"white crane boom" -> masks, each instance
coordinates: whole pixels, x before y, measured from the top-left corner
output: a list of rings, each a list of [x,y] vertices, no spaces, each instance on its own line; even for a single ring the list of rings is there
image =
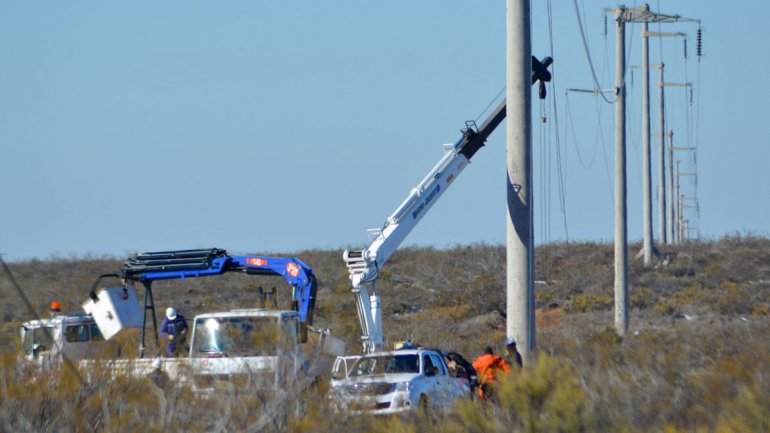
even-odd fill
[[[387,218],[382,229],[369,229],[370,244],[362,250],[345,250],[343,254],[350,276],[362,331],[362,340],[364,352],[370,353],[382,350],[384,344],[381,318],[380,301],[376,283],[382,267],[428,211],[438,200],[468,164],[475,153],[482,147],[489,136],[506,116],[506,104],[503,100],[478,129],[474,121],[468,121],[460,139],[454,144],[444,145],[445,154],[409,194],[393,214]],[[550,81],[550,73],[546,70],[553,60],[548,56],[541,62],[532,56],[532,83],[539,81],[541,98],[545,98],[545,89],[544,82]]]

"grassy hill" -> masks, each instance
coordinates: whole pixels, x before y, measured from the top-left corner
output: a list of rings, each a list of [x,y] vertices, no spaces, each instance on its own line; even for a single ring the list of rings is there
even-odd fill
[[[322,396],[303,393],[295,398],[307,401],[300,416],[291,415],[267,429],[293,431],[649,431],[770,431],[770,339],[770,239],[751,236],[733,236],[714,241],[689,243],[678,246],[662,246],[654,267],[646,268],[633,259],[630,264],[630,332],[620,339],[613,330],[613,245],[600,243],[550,244],[536,250],[537,357],[504,384],[497,405],[467,402],[448,415],[370,420],[331,413]],[[408,338],[426,345],[455,350],[473,359],[489,344],[501,352],[505,329],[505,246],[477,244],[445,249],[409,248],[398,251],[385,268],[379,284],[386,341],[390,343]],[[72,431],[184,430],[189,431],[247,431],[263,400],[234,396],[230,406],[195,405],[195,398],[178,390],[173,402],[146,383],[103,384],[100,389],[83,389],[60,373],[57,380],[36,382],[30,392],[15,371],[16,342],[4,345],[0,416],[4,430],[59,431],[62,425],[49,422],[52,417]],[[118,271],[124,258],[84,257],[11,263],[10,269],[40,314],[52,300],[60,300],[65,311],[78,311],[98,273]],[[256,286],[279,287],[279,304],[286,304],[289,294],[283,280],[235,275],[156,283],[153,288],[159,315],[170,304],[189,318],[205,311],[256,306]],[[327,328],[346,341],[350,352],[360,351],[358,318],[341,252],[313,250],[294,253],[312,267],[319,281],[315,326]],[[4,342],[13,340],[19,321],[31,318],[5,276],[0,277]],[[630,246],[631,258],[641,246]],[[167,411],[159,414],[161,400]],[[79,405],[67,400],[75,395]]]

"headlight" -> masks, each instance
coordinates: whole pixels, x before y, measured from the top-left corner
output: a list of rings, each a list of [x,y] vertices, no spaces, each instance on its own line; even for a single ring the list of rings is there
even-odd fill
[[[393,391],[408,392],[410,392],[414,387],[413,383],[411,382],[399,382],[394,384],[394,386]]]

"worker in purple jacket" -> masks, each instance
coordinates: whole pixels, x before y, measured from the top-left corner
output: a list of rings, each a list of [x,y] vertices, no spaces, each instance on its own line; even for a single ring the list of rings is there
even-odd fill
[[[167,340],[166,353],[167,357],[176,357],[181,349],[183,349],[186,344],[186,335],[189,329],[186,319],[181,314],[177,314],[176,310],[172,307],[166,308],[166,317],[163,319],[161,327],[161,335]]]

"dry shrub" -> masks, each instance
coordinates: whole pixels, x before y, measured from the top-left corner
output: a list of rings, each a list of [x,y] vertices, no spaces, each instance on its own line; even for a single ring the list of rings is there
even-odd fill
[[[580,294],[573,297],[571,301],[565,308],[570,312],[578,312],[582,313],[594,311],[607,310],[611,309],[614,304],[614,297],[603,295]]]
[[[764,316],[768,316],[770,313],[770,307],[766,304],[760,304],[762,305],[757,305],[752,308],[751,315],[753,317]]]
[[[577,376],[569,364],[562,360],[541,355],[532,365],[522,371],[515,371],[502,380],[497,391],[502,424],[517,431],[534,432],[568,432],[591,431],[595,421],[591,410],[591,406]]]
[[[564,309],[560,308],[555,308],[547,310],[536,310],[536,325],[538,330],[546,330],[551,329],[557,327],[562,323],[562,319],[565,313]]]
[[[630,294],[629,300],[629,304],[630,308],[643,309],[653,306],[655,303],[655,298],[651,289],[647,288],[641,288],[641,289]]]

